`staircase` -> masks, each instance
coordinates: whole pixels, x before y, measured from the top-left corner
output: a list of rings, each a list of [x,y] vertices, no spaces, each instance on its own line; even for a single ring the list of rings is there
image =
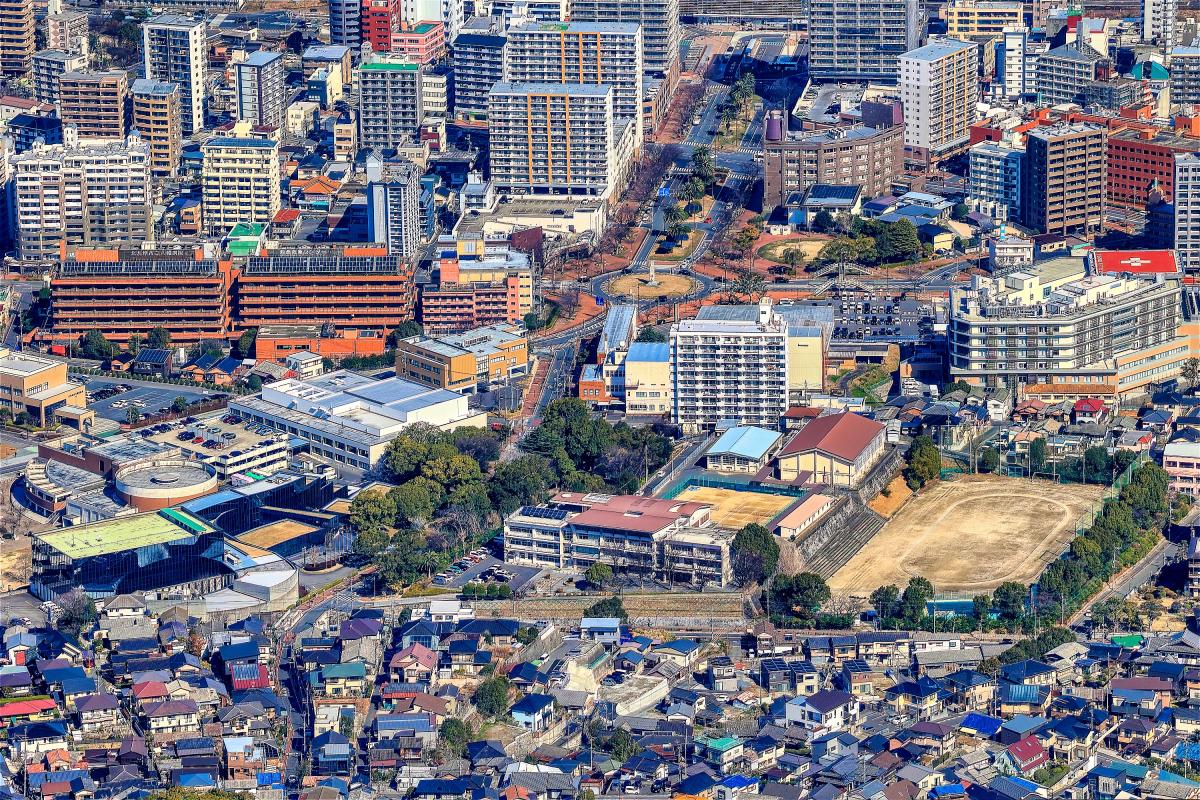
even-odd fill
[[[826,579],[830,578],[842,567],[868,542],[882,529],[886,521],[882,516],[867,508],[862,508],[845,522],[845,535],[834,537],[809,558],[804,568],[805,571],[814,572]]]

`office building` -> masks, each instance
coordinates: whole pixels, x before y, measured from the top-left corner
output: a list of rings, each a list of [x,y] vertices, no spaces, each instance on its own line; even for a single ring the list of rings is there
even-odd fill
[[[614,129],[612,88],[606,85],[517,83],[500,82],[489,93],[489,138],[491,178],[499,191],[523,190],[530,193],[607,196],[616,190],[621,168]]]
[[[622,366],[624,374],[625,410],[628,415],[664,416],[669,414],[672,406],[671,395],[670,346],[666,343],[644,343],[634,342],[629,348]]]
[[[971,288],[951,289],[949,340],[951,378],[977,385],[1007,388],[1015,394],[1060,400],[1081,396],[1102,397],[1111,402],[1143,389],[1152,382],[1175,376],[1189,354],[1188,343],[1178,332],[1181,319],[1181,286],[1173,258],[1165,271],[1148,274],[1131,267],[1121,273],[1088,272],[1083,259],[1063,256],[1003,276],[974,278]]]
[[[87,14],[79,11],[67,11],[47,15],[46,19],[47,43],[48,49],[76,53],[87,56],[90,48],[88,18]]]
[[[569,8],[570,20],[574,23],[610,24],[636,24],[641,26],[642,52],[642,67],[647,74],[670,78],[668,82],[672,87],[679,70],[679,54],[682,35],[679,19],[679,0],[571,0]]]
[[[1107,198],[1109,203],[1144,208],[1151,200],[1151,195],[1157,191],[1163,201],[1170,203],[1174,200],[1175,157],[1181,153],[1192,153],[1200,151],[1200,138],[1187,131],[1182,132],[1169,130],[1148,123],[1123,129],[1111,130],[1108,137],[1107,160]]]
[[[35,47],[35,21],[33,0],[0,0],[0,73],[7,76],[22,77],[30,70]]]
[[[969,179],[968,202],[972,207],[1001,221],[1019,219],[1021,204],[1021,174],[1024,151],[993,142],[982,142],[969,149]]]
[[[382,150],[393,150],[413,143],[422,118],[422,68],[405,57],[377,54],[359,66],[356,72],[358,86],[359,108],[360,146],[378,148]]]
[[[809,4],[808,24],[810,47],[810,76],[814,82],[879,82],[893,84],[898,80],[898,60],[901,54],[918,48],[922,26],[919,10],[920,4],[914,0],[865,0],[853,3],[837,2],[833,0],[813,0]]]
[[[402,24],[400,0],[362,0],[362,7],[360,13],[360,24],[362,43],[369,44],[376,53],[386,53],[391,51],[393,31],[400,29]]]
[[[503,19],[496,16],[470,18],[453,44],[454,114],[459,120],[479,122],[486,121],[488,94],[494,85],[504,80],[506,41]]]
[[[1049,105],[1068,103],[1086,103],[1085,93],[1095,79],[1102,56],[1086,44],[1066,44],[1046,51],[1038,57],[1036,67],[1036,82],[1034,87],[1040,104]]]
[[[236,118],[260,126],[279,128],[283,123],[287,98],[285,86],[286,72],[282,52],[260,50],[253,53],[244,61],[234,65],[235,76]]]
[[[720,421],[731,420],[738,424],[776,427],[788,404],[788,325],[772,307],[769,298],[759,304],[746,306],[707,306],[700,309],[695,319],[680,321],[672,326],[670,333],[673,421],[692,433],[710,430]]]
[[[351,372],[338,371],[307,380],[284,379],[264,386],[260,394],[232,399],[229,405],[230,412],[306,441],[309,452],[332,462],[366,470],[378,466],[389,443],[412,425],[422,423],[447,431],[463,427],[487,427],[487,414],[469,409],[467,396],[446,390],[427,387],[398,377],[374,379]]]
[[[69,251],[55,272],[51,285],[51,314],[47,340],[52,343],[76,341],[90,330],[99,330],[110,342],[124,346],[134,334],[144,337],[152,327],[166,327],[174,344],[188,345],[203,340],[224,340],[232,333],[230,298],[233,290],[233,263],[219,258],[213,243],[189,250],[98,249],[91,248]]]
[[[331,324],[338,333],[352,332],[357,337],[383,339],[400,324],[413,319],[415,300],[414,267],[398,255],[390,254],[381,246],[311,246],[272,250],[250,257],[242,267],[237,282],[235,317],[241,329],[303,324],[315,320]]]
[[[32,72],[34,95],[39,101],[53,105],[57,107],[59,103],[59,79],[65,73],[85,70],[88,59],[83,54],[51,49],[37,52],[32,59]]]
[[[234,135],[211,138],[200,147],[203,158],[201,181],[202,185],[202,210],[204,226],[209,232],[220,235],[227,233],[238,223],[270,223],[281,207],[279,145],[277,141],[253,138],[235,128]]]
[[[877,128],[860,125],[828,128],[823,130],[788,130],[788,114],[780,110],[769,110],[767,114],[763,142],[764,208],[783,206],[793,194],[803,192],[815,184],[852,185],[861,187],[864,196],[870,198],[891,190],[893,180],[903,171],[903,124]]]
[[[128,132],[129,104],[129,91],[127,74],[123,69],[103,72],[70,72],[60,75],[58,83],[58,115],[65,126],[74,125],[80,139],[124,139]]]
[[[1174,243],[1181,268],[1189,275],[1200,273],[1200,153],[1179,153],[1175,156],[1174,191]]]
[[[308,76],[322,69],[326,69],[336,74],[341,85],[348,86],[353,82],[353,68],[352,52],[350,47],[339,45],[322,45],[318,44],[307,47],[302,54],[301,67],[304,74]]]
[[[519,323],[533,308],[533,269],[528,255],[519,251],[508,249],[506,245],[494,246],[487,241],[462,238],[457,243],[457,257],[446,256],[435,262],[436,282],[422,286],[419,319],[426,335],[444,335],[492,325]]]
[[[1152,42],[1165,52],[1169,52],[1176,44],[1176,29],[1178,14],[1178,5],[1177,0],[1143,0],[1142,41]]]
[[[367,241],[385,244],[389,254],[397,255],[410,262],[417,261],[421,247],[421,235],[419,225],[419,204],[422,190],[419,171],[415,165],[407,161],[392,161],[385,164],[368,165],[368,172],[375,165],[375,174],[370,176],[366,190],[367,202]]]
[[[5,409],[14,417],[26,413],[39,427],[53,422],[56,411],[66,406],[81,410],[87,406],[86,390],[83,384],[69,381],[66,361],[48,359],[34,354],[13,351],[0,345],[0,409]]]
[[[711,505],[637,496],[561,492],[541,506],[524,506],[504,519],[504,558],[508,561],[557,570],[585,571],[594,563],[608,564],[616,573],[641,575],[661,580],[699,585],[710,582],[724,586],[732,580],[732,531],[721,528],[711,520]]]
[[[469,394],[498,385],[506,385],[528,373],[528,343],[524,328],[520,324],[502,323],[468,330],[460,333],[435,336],[423,334],[397,342],[396,376],[424,385]]]
[[[205,74],[207,64],[205,22],[177,14],[162,14],[143,22],[144,78],[179,84],[181,93],[183,134],[187,137],[204,128],[206,103]]]
[[[634,23],[555,23],[529,22],[508,29],[505,80],[512,83],[573,84],[608,86],[612,91],[613,120],[618,129],[631,119],[635,125],[635,141],[642,142],[642,37],[640,27]]]
[[[978,76],[978,47],[975,43],[949,39],[940,39],[900,56],[900,86],[904,120],[904,143],[907,156],[921,163],[934,163],[963,149],[970,139],[970,127],[975,119],[975,107],[979,99]]]
[[[1107,137],[1105,128],[1086,125],[1057,125],[1034,129],[1026,134],[1026,149],[1021,178],[1022,224],[1040,233],[1073,234],[1088,236],[1103,231],[1107,181],[1106,161]]]
[[[1023,7],[1021,2],[1005,0],[954,0],[945,7],[944,15],[948,36],[958,39],[969,39],[979,36],[994,38],[1002,34],[1008,27],[1019,27],[1023,25]]]
[[[147,146],[136,135],[122,141],[81,144],[69,134],[67,143],[55,145],[35,145],[29,150],[12,158],[12,176],[16,241],[19,258],[27,261],[54,262],[58,260],[62,242],[71,247],[141,244],[150,236],[149,154]]]
[[[361,0],[329,0],[328,6],[330,39],[331,45],[357,49],[361,43],[361,12],[362,4]]]
[[[176,175],[182,151],[182,103],[180,87],[176,84],[138,78],[131,87],[132,109],[132,128],[139,133],[149,149],[151,175],[160,178],[171,178]]]

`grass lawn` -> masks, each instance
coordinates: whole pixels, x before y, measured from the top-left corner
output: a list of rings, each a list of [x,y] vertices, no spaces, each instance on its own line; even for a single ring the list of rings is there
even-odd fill
[[[826,239],[813,240],[809,239],[790,239],[772,242],[762,246],[757,252],[758,257],[776,264],[785,265],[784,255],[788,250],[799,249],[806,264],[815,260],[821,250],[830,241]]]

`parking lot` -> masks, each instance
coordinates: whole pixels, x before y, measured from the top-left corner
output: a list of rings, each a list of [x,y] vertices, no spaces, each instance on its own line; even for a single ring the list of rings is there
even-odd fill
[[[152,387],[132,385],[131,389],[104,399],[96,399],[88,405],[100,417],[119,422],[127,422],[128,408],[137,407],[144,414],[154,414],[162,408],[169,409],[175,397],[183,397],[190,402],[201,400],[212,393],[173,385],[165,385]],[[121,381],[113,379],[87,381],[86,388],[90,396],[110,387],[123,385]]]
[[[492,567],[500,567],[515,575],[508,583],[514,593],[518,592],[537,577],[542,572],[542,568],[510,564],[488,555],[466,570],[450,579],[445,585],[449,588],[461,588]]]

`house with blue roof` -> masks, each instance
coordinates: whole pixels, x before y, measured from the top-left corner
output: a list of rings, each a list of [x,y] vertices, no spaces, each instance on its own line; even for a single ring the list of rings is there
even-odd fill
[[[689,639],[678,639],[673,641],[657,645],[652,649],[652,654],[660,660],[666,660],[684,669],[694,666],[700,654],[701,648],[700,643]]]
[[[965,732],[985,738],[994,737],[1000,730],[1003,724],[1003,720],[978,712],[972,712],[967,714],[959,724],[959,728]]]
[[[528,694],[511,707],[510,713],[517,725],[527,730],[538,732],[546,730],[552,723],[554,715],[554,698],[546,694]]]
[[[768,465],[781,446],[782,436],[781,432],[755,426],[738,426],[727,429],[705,452],[705,465],[707,469],[719,472],[729,473],[756,474]]]
[[[1017,714],[1044,714],[1048,709],[1051,698],[1051,687],[1039,685],[1030,685],[1001,682],[998,687],[998,695],[999,709],[1002,715]]]
[[[607,647],[613,647],[619,645],[621,640],[620,619],[615,617],[600,618],[596,617],[584,617],[580,623],[580,639],[596,641]]]

